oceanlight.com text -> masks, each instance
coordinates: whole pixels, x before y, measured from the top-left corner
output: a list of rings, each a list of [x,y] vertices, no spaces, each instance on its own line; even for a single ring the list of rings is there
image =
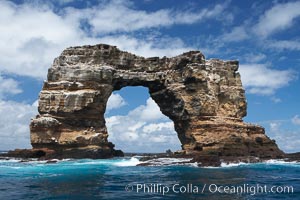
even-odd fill
[[[197,185],[193,184],[180,184],[176,183],[169,185],[162,184],[158,183],[147,183],[149,184],[141,183],[136,183],[134,184],[129,184],[125,186],[125,190],[129,192],[143,193],[148,194],[157,194],[166,195],[170,193],[185,194],[236,194],[240,195],[244,194],[248,195],[265,194],[293,194],[294,190],[293,186],[289,185],[271,185],[255,184],[229,185],[207,184],[201,184]]]

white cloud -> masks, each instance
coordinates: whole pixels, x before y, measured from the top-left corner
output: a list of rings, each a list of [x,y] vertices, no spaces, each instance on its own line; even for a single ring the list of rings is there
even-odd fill
[[[294,50],[299,51],[300,49],[300,42],[296,40],[279,40],[275,41],[273,40],[269,42],[268,43],[268,47],[273,48],[279,50]]]
[[[300,3],[299,1],[295,1],[293,2],[284,3],[280,4],[276,4],[270,9],[265,12],[263,16],[260,17],[258,24],[253,27],[253,31],[257,34],[263,37],[266,37],[274,33],[279,31],[284,30],[292,26],[295,19],[299,17],[300,15]]]
[[[237,26],[239,27],[234,27],[231,31],[231,32],[223,34],[221,37],[224,42],[239,42],[244,40],[248,38],[249,38],[249,36],[244,26]]]
[[[123,97],[121,95],[112,93],[112,94],[109,98],[107,104],[106,110],[109,112],[111,110],[119,108],[126,105],[127,104]]]
[[[119,49],[131,52],[145,57],[164,56],[175,56],[187,51],[188,51],[194,48],[190,47],[189,47],[184,44],[181,39],[177,38],[166,38],[168,37],[155,38],[144,36],[144,38],[142,39],[135,38],[127,35],[120,35],[116,36],[105,36],[101,38],[98,39],[98,43],[105,43],[113,45],[116,45]]]
[[[19,87],[19,83],[13,79],[11,78],[7,78],[3,77],[0,73],[0,100],[4,98],[5,98],[6,95],[12,95],[21,93],[22,91]]]
[[[143,132],[150,133],[158,131],[160,131],[166,128],[166,129],[170,129],[170,130],[174,128],[174,123],[172,122],[165,122],[163,123],[152,123],[147,125],[143,127]]]
[[[283,151],[288,153],[299,152],[300,150],[299,145],[300,147],[300,141],[299,137],[300,133],[296,131],[283,130],[281,129],[276,132],[273,138],[275,139],[278,145]]]
[[[42,79],[46,78],[47,70],[51,64],[54,58],[60,54],[62,50],[70,46],[89,44],[105,43],[116,45],[120,48],[144,56],[174,56],[190,49],[179,38],[167,38],[164,36],[154,39],[150,35],[151,31],[139,38],[133,35],[129,36],[129,32],[144,29],[166,27],[178,24],[191,24],[221,15],[228,3],[219,4],[210,9],[206,8],[195,11],[185,11],[165,9],[149,12],[134,9],[131,1],[109,1],[99,2],[99,5],[82,9],[78,9],[71,7],[56,8],[49,3],[48,4],[41,1],[34,1],[34,4],[29,1],[18,5],[8,1],[0,1],[1,12],[0,15],[0,71],[20,75],[24,75]],[[63,3],[68,1],[60,1]]]
[[[281,124],[280,122],[270,122],[270,130],[273,132],[277,132],[278,131]]]
[[[296,125],[300,125],[300,119],[298,115],[295,115],[292,119],[292,123]]]
[[[6,101],[0,100],[0,141],[1,141],[0,145],[0,149],[5,150],[16,148],[31,148],[30,141],[30,133],[29,129],[30,119],[37,114],[37,108],[35,104],[31,105],[30,104],[20,103],[12,101]]]
[[[223,42],[239,42],[243,41],[247,39],[263,39],[258,42],[271,47],[284,50],[285,49],[295,50],[299,50],[300,46],[298,41],[292,41],[287,40],[279,41],[265,41],[266,38],[271,35],[278,32],[283,31],[289,28],[295,24],[296,19],[300,17],[300,4],[299,0],[294,2],[282,3],[278,3],[274,5],[270,9],[266,10],[264,14],[260,16],[257,23],[251,23],[249,17],[247,20],[246,19],[242,25],[233,27],[231,30],[223,34],[220,38]]]
[[[276,142],[280,149],[281,149],[285,152],[290,153],[295,152],[299,152],[300,150],[300,136],[299,138],[300,132],[296,129],[294,130],[291,124],[285,124],[289,128],[284,128],[284,124],[279,122],[274,121],[269,123],[270,131],[268,134],[271,138],[276,140]]]
[[[148,99],[145,106],[143,105],[142,105],[130,112],[129,113],[130,116],[134,117],[139,116],[140,119],[148,122],[151,121],[161,120],[166,119],[166,115],[165,117],[161,112],[160,109],[154,101],[150,98],[148,98]]]
[[[221,14],[227,6],[227,4],[218,4],[211,9],[204,8],[193,12],[189,11],[176,11],[169,9],[164,9],[156,11],[151,12],[147,12],[142,10],[137,10],[130,7],[131,3],[127,1],[113,1],[108,4],[100,5],[97,7],[89,9],[86,13],[89,13],[89,16],[85,15],[81,17],[87,17],[94,33],[95,34],[101,34],[115,32],[125,32],[134,31],[147,28],[160,27],[170,26],[176,24],[190,24],[205,20],[206,19],[215,17]]]
[[[266,55],[262,53],[248,53],[244,55],[244,60],[245,58],[246,62],[251,63],[257,63],[263,61],[265,58],[266,60]]]
[[[181,145],[178,138],[177,134],[174,129],[174,124],[165,116],[160,112],[159,108],[153,100],[150,97],[147,101],[146,105],[142,105],[127,113],[127,115],[121,116],[114,116],[106,118],[106,123],[108,130],[109,136],[109,140],[116,144],[116,148],[124,150],[127,152],[163,152],[168,149],[179,150]]]
[[[32,4],[28,4],[16,5],[13,3],[5,1],[1,1],[0,4],[1,9],[0,18],[0,59],[1,71],[5,71],[11,73],[36,77],[46,77],[47,69],[50,65],[52,61],[65,47],[70,45],[72,40],[75,41],[79,41],[81,32],[76,26],[76,24],[68,23],[68,20],[55,14],[49,7],[45,6],[38,7]]]
[[[240,70],[242,82],[248,93],[254,94],[267,95],[271,95],[278,89],[288,85],[291,81],[295,79],[295,74],[290,70],[280,70],[272,69],[268,67],[264,64],[243,64],[245,65],[240,65],[239,72]]]

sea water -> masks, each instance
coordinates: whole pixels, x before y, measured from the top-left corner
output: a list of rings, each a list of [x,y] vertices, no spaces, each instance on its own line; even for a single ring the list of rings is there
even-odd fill
[[[238,163],[240,164],[224,164],[220,167],[211,167],[203,168],[197,167],[197,164],[180,164],[186,160],[166,159],[161,159],[152,166],[137,166],[140,162],[138,157],[119,158],[98,160],[84,159],[75,160],[69,159],[63,160],[50,164],[45,161],[39,161],[21,162],[15,159],[4,160],[0,160],[0,200],[65,199],[78,199],[82,200],[105,199],[197,199],[289,199],[300,199],[300,163],[292,162],[288,163],[283,161],[269,161],[264,163],[252,164]]]

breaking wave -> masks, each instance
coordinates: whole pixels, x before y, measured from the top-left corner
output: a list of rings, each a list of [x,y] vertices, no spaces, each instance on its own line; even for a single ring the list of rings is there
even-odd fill
[[[136,166],[141,163],[138,158],[134,157],[132,157],[128,160],[129,159],[122,159],[121,161],[114,163],[115,166],[119,166],[123,167],[130,166]]]

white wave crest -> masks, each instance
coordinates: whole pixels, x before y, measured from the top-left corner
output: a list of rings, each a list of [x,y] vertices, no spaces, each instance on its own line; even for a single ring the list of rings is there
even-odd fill
[[[7,159],[2,159],[1,158],[0,163],[14,163],[22,161],[20,159],[10,158],[5,158]]]
[[[136,166],[140,163],[139,159],[135,158],[137,157],[133,157],[131,158],[128,160],[129,159],[124,159],[119,162],[114,163],[115,166],[120,166],[124,167],[129,166]]]
[[[280,160],[272,159],[270,160],[265,161],[263,162],[267,164],[280,165],[295,165],[300,166],[300,162],[296,161],[290,161]]]
[[[222,162],[220,167],[237,167],[243,165],[248,165],[249,163],[242,162],[234,163],[226,163]]]
[[[264,162],[250,163],[241,162],[235,163],[226,163],[222,162],[220,167],[225,167],[223,168],[230,167],[235,167],[244,166],[261,165],[280,165],[291,166],[295,166],[300,167],[300,162],[294,161],[288,161],[277,159],[269,159],[271,160],[262,161]]]

